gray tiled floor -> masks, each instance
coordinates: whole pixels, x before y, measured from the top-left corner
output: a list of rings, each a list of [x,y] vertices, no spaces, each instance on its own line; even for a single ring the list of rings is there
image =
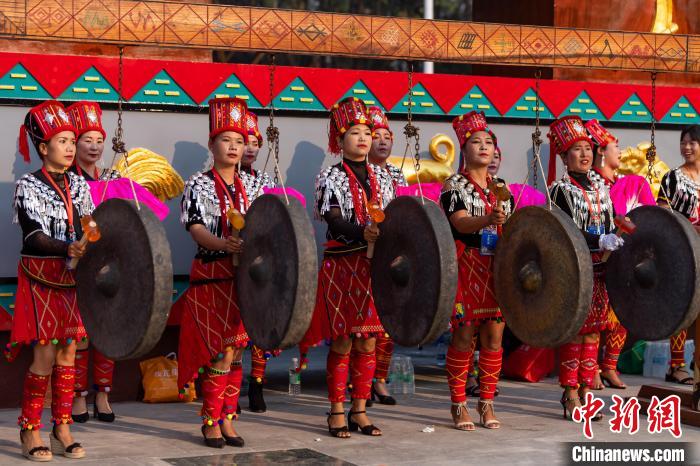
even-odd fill
[[[285,392],[286,368],[293,353],[285,353],[271,363],[269,372],[271,389],[266,391],[269,411],[261,415],[246,412],[247,398],[242,399],[244,413],[236,427],[246,441],[246,448],[240,449],[211,450],[202,445],[198,422],[199,403],[150,405],[136,402],[114,404],[119,419],[112,425],[92,421],[75,427],[75,437],[87,447],[89,457],[76,463],[57,457],[55,464],[77,464],[81,466],[142,465],[177,465],[280,464],[284,455],[293,455],[290,464],[345,464],[372,465],[389,464],[418,465],[433,464],[546,465],[563,463],[560,442],[583,440],[580,425],[562,420],[559,400],[561,393],[553,378],[535,385],[508,381],[501,382],[501,394],[496,400],[496,409],[503,426],[498,432],[479,428],[470,434],[451,429],[448,390],[442,370],[432,365],[434,360],[431,354],[411,351],[417,374],[417,394],[410,399],[400,399],[398,407],[378,406],[370,409],[372,420],[385,431],[383,438],[371,438],[356,434],[349,440],[334,439],[328,436],[325,426],[326,403],[324,381],[325,353],[321,348],[312,351],[310,369],[303,374],[303,395],[290,398]],[[16,410],[0,410],[0,465],[24,463],[19,455]],[[670,434],[656,435],[640,432],[633,437],[625,434],[611,434],[606,422],[594,424],[595,441],[674,441]],[[634,396],[641,383],[653,381],[628,376],[624,379],[631,387],[614,393]],[[700,429],[683,426],[682,441],[700,443]],[[599,392],[609,406],[613,390]],[[422,433],[426,425],[435,425],[435,433]],[[309,462],[293,456],[305,454]],[[183,458],[197,457],[197,462]],[[642,419],[642,430],[646,425],[646,419]]]

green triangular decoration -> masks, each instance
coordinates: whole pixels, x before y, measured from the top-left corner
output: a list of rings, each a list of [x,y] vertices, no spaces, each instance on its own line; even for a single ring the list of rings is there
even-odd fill
[[[0,306],[6,310],[7,310],[10,315],[13,315],[14,311],[14,302],[15,304],[17,285],[15,284],[0,284]]]
[[[373,93],[369,90],[362,80],[360,80],[351,87],[343,96],[339,101],[347,97],[355,97],[360,99],[364,101],[367,106],[376,106],[380,107],[383,111],[385,110],[383,106]]]
[[[22,65],[18,63],[6,74],[0,78],[0,99],[51,99],[50,95],[26,69]]]
[[[536,104],[537,100],[536,95],[532,88],[529,88],[511,108],[504,116],[506,117],[523,118],[536,118]],[[539,107],[540,118],[547,119],[553,119],[554,117],[551,112],[540,99]]]
[[[91,67],[73,83],[59,96],[59,100],[76,101],[86,100],[100,102],[114,102],[118,101],[118,93],[113,87],[95,67]]]
[[[196,105],[194,101],[187,95],[165,70],[161,70],[158,74],[154,76],[151,80],[130,99],[130,102],[139,103],[159,104],[182,105]]]
[[[580,116],[584,120],[594,119],[594,118],[602,121],[606,119],[604,115],[586,92],[584,90],[576,99],[569,104],[561,116],[572,115]]]
[[[325,111],[327,110],[324,106],[303,81],[301,78],[297,77],[273,99],[275,108],[289,110]]]
[[[651,123],[651,113],[644,103],[641,100],[635,92],[627,100],[610,119],[612,121],[626,122],[647,123]]]
[[[681,97],[660,121],[662,123],[689,124],[695,124],[699,123],[698,115],[696,110],[685,97]]]
[[[182,296],[189,286],[189,279],[177,278],[173,280],[173,292],[172,301],[175,302]]]
[[[213,91],[200,105],[207,106],[209,100],[216,98],[239,98],[246,101],[249,108],[254,109],[260,109],[264,107],[261,104],[235,74],[232,74]]]
[[[417,83],[412,89],[412,113],[419,114],[435,114],[444,115],[443,111],[437,103],[421,83]],[[394,107],[391,111],[393,113],[407,113],[408,107],[408,92]]]
[[[499,113],[477,85],[475,85],[453,108],[449,113],[451,115],[461,115],[472,111],[483,112],[486,117],[499,117],[501,113]]]

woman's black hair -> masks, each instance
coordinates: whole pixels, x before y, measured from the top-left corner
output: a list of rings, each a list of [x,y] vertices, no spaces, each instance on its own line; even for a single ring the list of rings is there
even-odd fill
[[[690,138],[690,139],[696,142],[700,143],[700,125],[695,124],[684,127],[681,131],[680,138],[681,142],[687,134]]]

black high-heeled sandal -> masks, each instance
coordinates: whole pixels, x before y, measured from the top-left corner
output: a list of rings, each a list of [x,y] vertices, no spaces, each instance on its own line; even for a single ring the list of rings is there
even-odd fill
[[[602,383],[609,388],[614,389],[625,389],[628,387],[625,385],[618,385],[612,382],[612,380],[606,376],[601,373],[600,376]]]
[[[239,436],[228,436],[222,432],[222,435],[225,441],[226,445],[232,446],[235,447],[243,447],[245,443],[243,438]]]
[[[566,397],[566,392],[564,392],[560,401],[561,404],[563,409],[563,419],[568,420],[573,420],[572,416],[573,412],[574,411],[570,411],[567,407],[567,403],[573,401],[579,401],[579,404],[581,399],[578,397]]]
[[[72,459],[80,459],[86,457],[86,451],[79,442],[74,442],[66,446],[58,437],[56,433],[56,425],[53,426],[50,436],[50,447],[52,455],[62,455],[67,458]],[[76,449],[80,449],[80,451],[75,451]]]
[[[378,400],[380,404],[385,405],[396,405],[397,403],[396,399],[390,395],[382,395],[378,393],[372,384],[371,395],[371,402]],[[367,404],[368,407],[372,405]]]
[[[99,420],[99,421],[111,423],[115,421],[115,416],[114,412],[107,413],[103,413],[99,411],[97,404],[95,400],[93,417]]]
[[[263,396],[264,382],[257,382],[256,378],[250,376],[249,381],[248,395],[249,403],[249,411],[256,413],[262,413],[266,412],[266,403]]]
[[[350,436],[344,436],[340,435],[340,434],[349,432],[347,424],[341,427],[331,427],[330,422],[332,416],[337,415],[345,417],[345,412],[327,412],[327,421],[329,433],[332,436],[338,438],[350,438]]]
[[[44,446],[40,446],[29,449],[21,435],[27,430],[23,428],[20,432],[20,441],[22,449],[22,455],[30,461],[37,462],[47,462],[52,461],[53,455],[48,447]],[[36,455],[40,452],[48,452],[51,454]]]
[[[594,422],[598,422],[603,420],[604,416],[602,412],[598,412],[598,413],[591,417],[591,421]],[[584,387],[580,387],[578,392],[579,396],[579,400],[582,402],[585,401],[586,395],[585,397],[586,393],[584,390],[583,394],[581,390]]]
[[[85,423],[89,421],[90,415],[88,411],[83,412],[85,413],[77,414],[72,414],[71,416],[74,422],[79,423]]]
[[[382,430],[372,424],[361,426],[356,422],[352,420],[352,416],[356,414],[365,414],[366,410],[355,412],[351,410],[348,413],[348,428],[350,432],[354,432],[359,429],[364,435],[373,436],[382,436]]]
[[[214,438],[210,438],[206,437],[205,429],[208,426],[202,425],[201,430],[202,434],[204,438],[204,442],[207,447],[214,448],[220,448],[220,449],[224,447],[226,443],[223,437]]]

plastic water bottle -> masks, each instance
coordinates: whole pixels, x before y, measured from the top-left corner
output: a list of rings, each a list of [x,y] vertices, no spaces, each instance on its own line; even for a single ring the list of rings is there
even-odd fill
[[[444,341],[442,335],[437,343],[436,348],[437,353],[436,354],[436,362],[437,366],[442,367],[446,366],[446,355],[447,347]]]
[[[300,372],[297,372],[298,362],[298,358],[292,358],[292,360],[289,369],[289,383],[288,394],[292,396],[296,396],[301,394],[301,376]]]
[[[405,362],[404,381],[405,379],[404,394],[407,395],[415,395],[415,379],[414,370],[411,358],[408,356],[406,356]]]

